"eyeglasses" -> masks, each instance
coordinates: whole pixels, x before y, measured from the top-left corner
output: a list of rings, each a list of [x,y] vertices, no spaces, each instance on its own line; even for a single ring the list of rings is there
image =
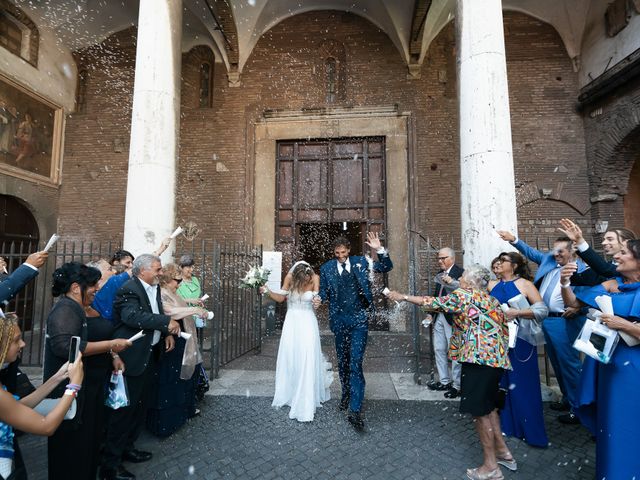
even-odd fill
[[[496,261],[497,264],[506,263],[514,263],[509,259],[500,259]]]
[[[442,257],[437,257],[438,262],[439,261],[443,261],[447,259],[448,258],[450,257],[448,256],[444,256]]]

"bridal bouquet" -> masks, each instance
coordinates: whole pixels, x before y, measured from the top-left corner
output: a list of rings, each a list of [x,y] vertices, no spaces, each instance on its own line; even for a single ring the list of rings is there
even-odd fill
[[[252,266],[242,279],[240,279],[240,288],[248,288],[257,289],[267,283],[270,272],[271,271],[261,266]]]

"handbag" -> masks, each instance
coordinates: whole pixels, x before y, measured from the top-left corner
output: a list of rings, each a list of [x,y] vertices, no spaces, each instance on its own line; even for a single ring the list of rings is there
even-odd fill
[[[114,410],[128,406],[129,402],[128,393],[124,376],[121,370],[119,370],[112,373],[110,380],[108,394],[105,403],[106,406]]]

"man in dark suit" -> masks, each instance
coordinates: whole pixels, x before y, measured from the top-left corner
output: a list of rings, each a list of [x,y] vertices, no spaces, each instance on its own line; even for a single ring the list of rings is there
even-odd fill
[[[460,393],[461,367],[457,361],[451,361],[451,375],[449,375],[448,354],[452,330],[453,318],[452,314],[438,313],[433,324],[433,336],[435,361],[439,379],[437,382],[430,382],[426,385],[430,390],[445,391],[445,398],[456,398]],[[440,270],[436,276],[436,281],[433,295],[437,297],[446,295],[459,286],[459,279],[463,273],[463,269],[455,263],[455,252],[450,248],[446,247],[439,250],[437,259]]]
[[[350,241],[344,237],[339,237],[333,242],[335,259],[324,263],[320,269],[320,288],[319,297],[314,298],[314,304],[316,308],[323,302],[329,301],[330,327],[335,336],[335,342],[342,392],[340,410],[349,409],[348,421],[360,432],[365,428],[361,415],[361,408],[364,396],[365,381],[362,366],[368,335],[368,316],[373,309],[373,299],[370,282],[370,262],[365,256],[350,256]],[[372,270],[378,272],[387,272],[394,268],[387,251],[382,246],[377,233],[368,233],[366,244],[371,248]]]
[[[114,317],[115,327],[114,338],[129,338],[143,329],[145,335],[121,354],[126,367],[124,372],[129,398],[129,406],[115,410],[110,414],[100,478],[106,480],[128,480],[135,479],[135,475],[127,471],[121,464],[122,460],[138,463],[149,460],[153,454],[135,449],[134,445],[145,423],[147,400],[150,384],[153,378],[157,361],[163,350],[169,351],[173,349],[175,340],[172,335],[179,334],[180,330],[179,324],[163,313],[160,291],[158,284],[162,271],[160,257],[144,253],[134,260],[132,273],[134,277],[119,289],[114,302]]]
[[[0,302],[7,302],[25,287],[27,283],[37,276],[39,272],[39,268],[44,265],[48,257],[48,252],[36,252],[28,256],[27,260],[15,270],[0,282]]]

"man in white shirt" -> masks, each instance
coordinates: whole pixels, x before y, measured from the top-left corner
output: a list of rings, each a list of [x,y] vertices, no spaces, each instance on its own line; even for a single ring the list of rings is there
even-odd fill
[[[180,334],[180,325],[163,312],[158,278],[163,274],[160,258],[150,254],[142,254],[134,260],[132,272],[133,277],[118,290],[113,306],[115,329],[114,338],[130,338],[141,330],[146,334],[120,355],[126,366],[124,373],[126,379],[130,404],[111,413],[109,420],[100,476],[103,480],[131,480],[136,478],[121,465],[122,460],[138,463],[146,461],[153,457],[151,453],[135,449],[134,445],[144,425],[149,387],[155,372],[156,364],[163,351],[169,351],[174,348],[175,340],[172,335]]]

